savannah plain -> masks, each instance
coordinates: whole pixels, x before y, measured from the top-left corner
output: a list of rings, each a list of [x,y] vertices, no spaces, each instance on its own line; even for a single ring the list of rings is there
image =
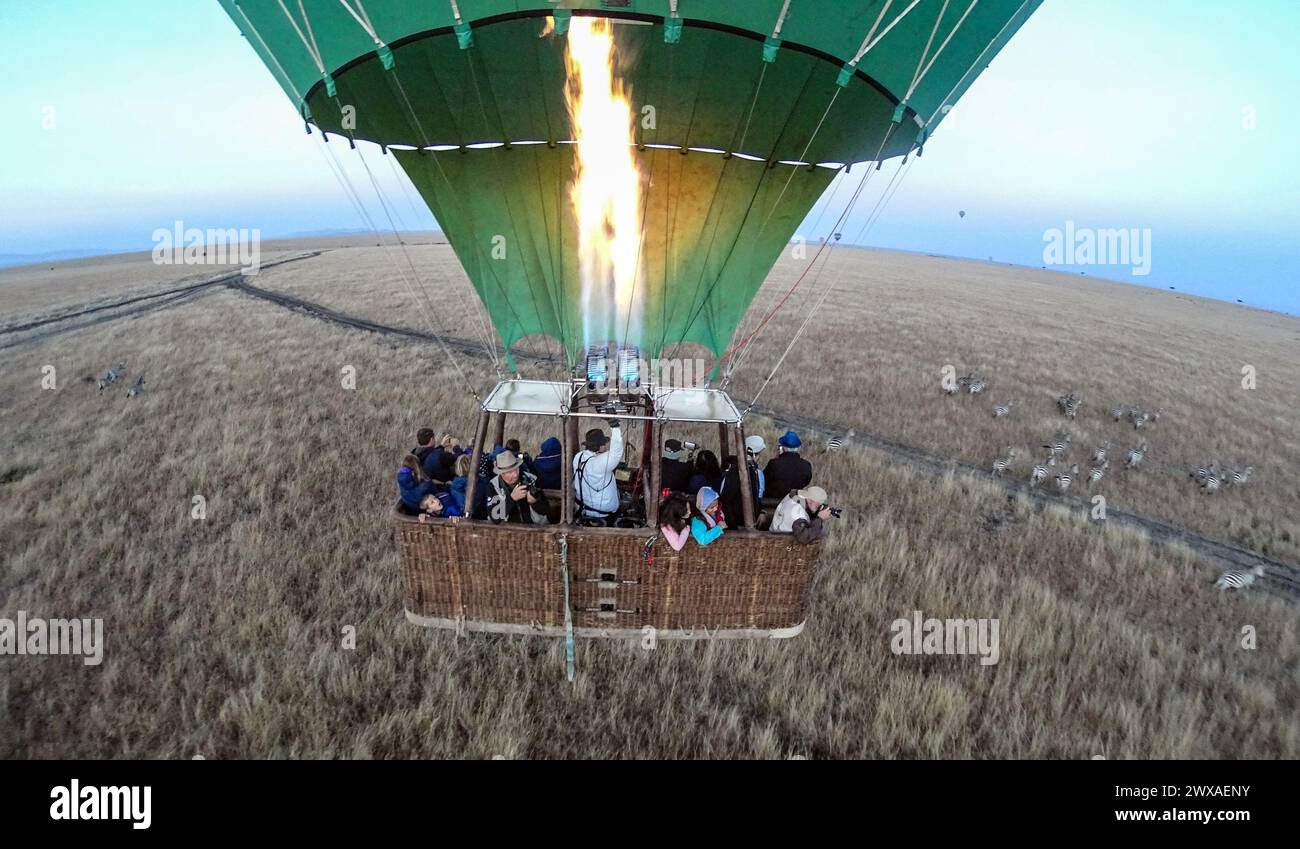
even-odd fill
[[[221,283],[160,295],[214,277],[223,268],[155,266],[142,254],[0,270],[0,560],[0,616],[103,617],[106,647],[98,668],[71,657],[0,657],[0,757],[757,758],[1294,758],[1300,755],[1300,625],[1294,579],[1300,556],[1299,318],[1157,290],[991,263],[837,247],[757,339],[730,388],[742,406],[757,392],[817,297],[827,297],[746,423],[769,442],[794,424],[833,503],[846,508],[824,544],[805,632],[791,641],[669,643],[579,642],[575,683],[565,682],[562,640],[428,631],[405,623],[390,515],[397,464],[423,425],[469,438],[476,408],[453,360],[482,394],[495,380],[492,356],[469,354],[481,330],[472,290],[447,246],[416,235],[404,250],[357,238],[264,245],[262,271],[248,285],[321,308],[314,313]],[[889,624],[918,610],[926,616],[1001,620],[1000,658],[893,655]],[[1092,492],[1030,493],[1023,482],[1058,429],[1073,437],[1066,469],[1109,441],[1113,466]],[[1275,563],[1253,588],[1223,594],[1212,585],[1225,566],[1194,540],[1213,540]],[[773,271],[739,332],[746,335],[791,287],[805,263],[786,256]],[[1249,484],[1206,494],[1187,475],[1192,466],[1255,467]],[[1096,493],[1114,510],[1178,528],[1190,541],[1155,542],[1139,525],[1091,518]],[[945,365],[989,380],[983,395],[944,396],[939,382]],[[552,348],[541,342],[518,358],[524,377],[561,376]],[[1160,422],[1140,432],[1108,414],[1119,403],[1164,410]],[[102,392],[87,378],[121,361],[129,375]],[[1077,420],[1065,421],[1053,402],[1070,391],[1085,399]],[[1020,453],[1005,482],[986,472],[1008,446]],[[1145,440],[1151,449],[1144,466],[1125,472],[1122,452]],[[510,433],[536,449],[547,423],[534,421]],[[853,431],[841,452],[824,454],[823,439]],[[128,399],[125,389],[143,372],[146,392]],[[194,496],[206,499],[206,519],[190,518]],[[992,404],[1013,401],[1011,416],[993,419]],[[42,389],[43,367],[54,366],[56,389]],[[341,646],[345,627],[355,628],[356,648]],[[364,330],[328,316],[383,325]]]

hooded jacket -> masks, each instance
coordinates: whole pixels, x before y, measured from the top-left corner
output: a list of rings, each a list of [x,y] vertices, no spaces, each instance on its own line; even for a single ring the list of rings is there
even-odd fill
[[[561,441],[555,437],[549,437],[541,445],[540,453],[532,462],[532,466],[541,486],[546,489],[560,489],[562,485],[562,476],[563,462]]]
[[[420,503],[424,496],[435,491],[434,484],[430,481],[420,480],[415,471],[403,465],[397,473],[397,481],[402,506],[412,515],[418,514]]]

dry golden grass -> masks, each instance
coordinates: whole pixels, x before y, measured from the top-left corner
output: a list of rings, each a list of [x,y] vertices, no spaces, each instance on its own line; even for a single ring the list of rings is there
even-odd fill
[[[825,545],[805,634],[788,642],[660,644],[654,652],[611,641],[579,643],[577,683],[565,683],[560,640],[428,632],[405,623],[388,513],[397,459],[422,424],[468,433],[474,415],[437,348],[340,328],[232,292],[216,290],[185,304],[24,345],[7,352],[0,429],[8,439],[7,470],[27,470],[0,488],[0,615],[104,617],[105,663],[93,669],[70,657],[0,657],[0,757],[492,757],[1295,757],[1300,754],[1300,643],[1293,604],[1258,592],[1223,596],[1208,585],[1213,573],[1187,550],[1152,546],[1139,532],[1087,524],[1080,510],[1040,509],[970,476],[928,477],[855,447],[819,465],[819,478],[848,509]],[[1150,382],[1123,365],[1148,344],[1196,345],[1195,319],[1150,308],[1147,327],[1102,351],[1050,332],[1050,326],[1082,327],[1101,339],[1112,303],[990,266],[867,253],[860,283],[841,283],[825,313],[834,333],[819,332],[815,355],[827,370],[814,381],[806,357],[762,400],[957,456],[980,457],[990,444],[1012,442],[987,419],[992,396],[967,405],[937,397],[942,346],[962,343],[954,364],[987,371],[997,400],[1023,386],[1025,414],[1009,424],[1027,434],[1055,428],[1050,395],[1065,390],[1161,405],[1172,412],[1149,437],[1159,452],[1264,444],[1273,433],[1282,462],[1294,448],[1283,430],[1288,319],[1265,316],[1222,330],[1200,373],[1154,355]],[[408,324],[411,303],[382,295],[393,279],[369,282],[358,248],[269,271],[256,282],[393,324]],[[999,617],[1002,661],[986,668],[973,657],[898,657],[889,651],[889,623],[916,610],[938,617]],[[1217,357],[1228,358],[1237,338],[1262,377],[1251,401],[1211,395],[1221,420],[1203,426],[1190,404]],[[1119,485],[1114,501],[1214,530],[1222,518],[1190,512],[1174,474]],[[1256,460],[1259,487],[1231,495],[1275,524],[1294,519],[1281,495],[1296,488],[1294,470]],[[1009,302],[1005,329],[967,327],[960,307],[925,303],[943,289],[917,280],[930,272],[960,279],[987,316]],[[79,379],[119,359],[148,376],[148,392],[127,400],[123,384],[104,394]],[[58,368],[59,390],[39,389],[43,364]],[[480,386],[491,380],[485,360],[465,361]],[[208,498],[207,520],[189,519],[194,494]],[[763,297],[772,299],[791,271],[783,264]],[[1242,627],[1257,629],[1258,649],[1240,648]],[[357,627],[356,650],[339,647],[345,625]],[[341,388],[342,366],[357,368],[357,389]],[[1036,312],[1022,290],[1038,287],[1043,306]],[[516,431],[534,443],[545,422]],[[841,379],[854,362],[864,385]]]

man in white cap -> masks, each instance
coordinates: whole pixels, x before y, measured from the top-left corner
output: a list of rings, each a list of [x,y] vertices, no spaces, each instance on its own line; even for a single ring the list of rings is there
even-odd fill
[[[751,435],[745,438],[746,455],[750,470],[751,479],[755,480],[757,484],[757,494],[759,499],[764,498],[765,488],[765,477],[763,469],[759,465],[760,457],[767,447],[761,435]]]
[[[495,523],[547,524],[548,505],[546,497],[535,476],[522,469],[522,460],[512,451],[504,450],[496,455],[493,465],[495,476],[490,479],[488,497],[489,518]]]
[[[825,534],[824,520],[830,515],[830,507],[826,504],[827,496],[825,490],[818,486],[810,486],[804,489],[792,491],[782,499],[776,509],[770,530],[775,533],[791,533],[797,542],[807,544],[820,540]]]

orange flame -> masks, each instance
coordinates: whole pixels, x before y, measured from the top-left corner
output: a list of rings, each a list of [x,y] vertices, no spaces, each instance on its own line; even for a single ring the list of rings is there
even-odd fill
[[[555,22],[553,16],[547,16],[545,19],[545,23],[543,29],[539,34],[539,38],[543,38],[552,34],[555,30]]]
[[[641,298],[637,284],[641,236],[641,180],[634,155],[633,110],[622,82],[615,76],[613,31],[605,18],[573,17],[568,33],[566,102],[575,138],[575,177],[569,194],[577,217],[580,279],[586,344],[639,338]]]

